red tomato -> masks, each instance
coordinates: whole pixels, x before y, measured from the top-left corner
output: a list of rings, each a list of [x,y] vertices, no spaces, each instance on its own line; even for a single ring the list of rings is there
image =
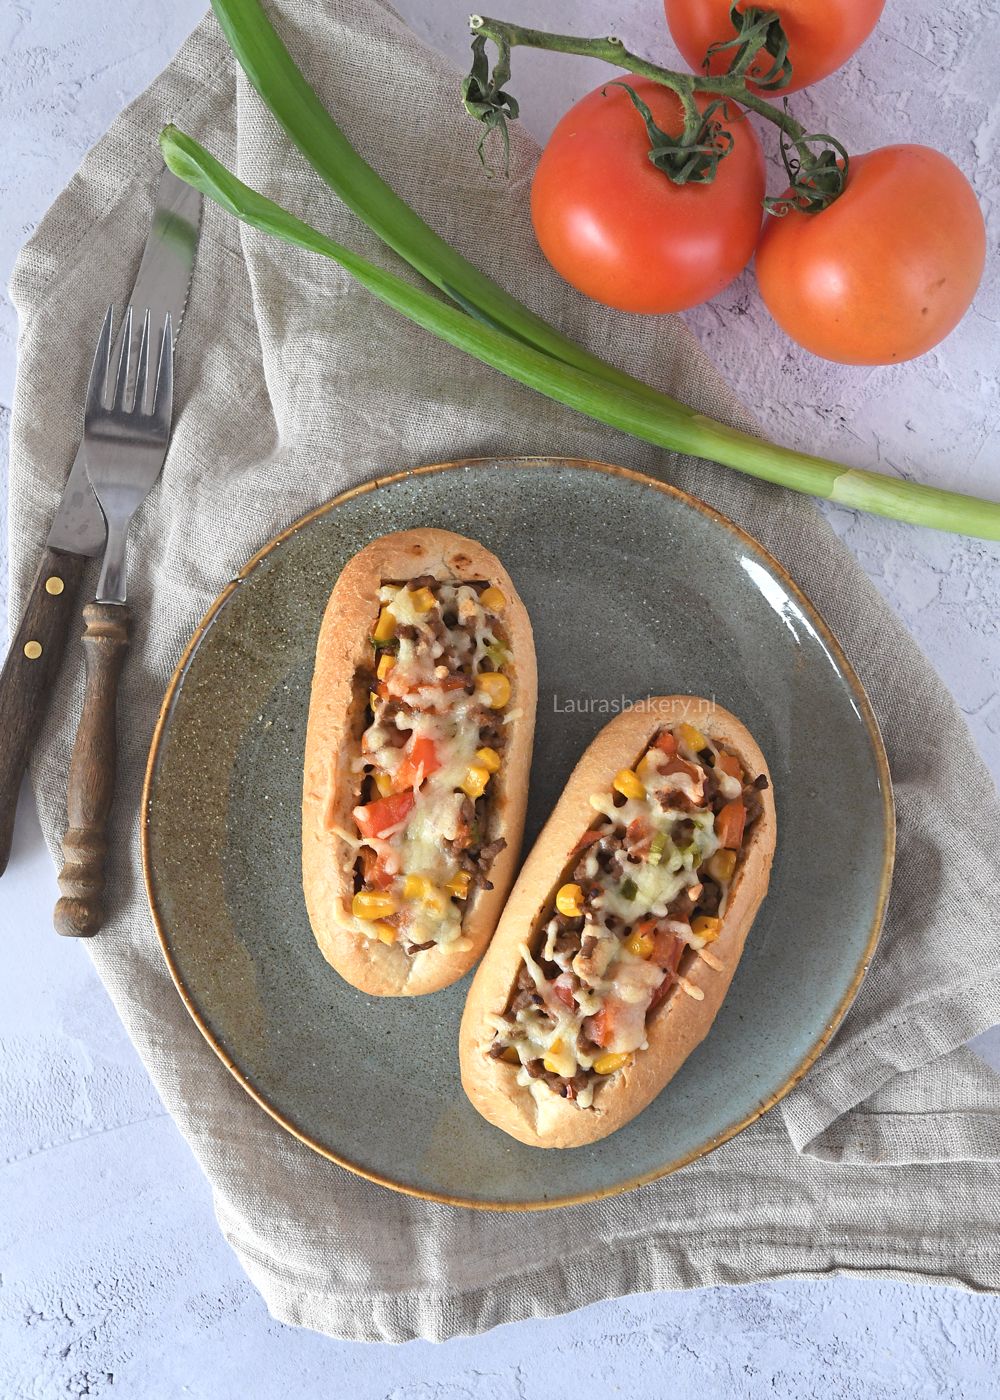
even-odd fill
[[[676,755],[677,741],[669,731],[665,730],[658,735],[654,746],[669,756]]]
[[[839,69],[871,34],[882,12],[886,0],[770,0],[764,8],[778,12],[788,41],[792,72],[791,82],[780,91],[785,94],[815,82]],[[729,14],[731,0],[663,0],[667,21],[676,46],[692,69],[701,73],[708,48],[713,44],[736,36]],[[727,71],[735,50],[728,50],[712,56],[709,72],[717,74]],[[755,64],[762,75],[769,70],[774,60],[765,51]],[[739,0],[739,11],[744,11],[755,0]]]
[[[395,785],[401,789],[414,788],[422,771],[422,781],[441,766],[434,741],[424,735],[413,740],[395,775]]]
[[[651,958],[658,966],[671,973],[675,973],[679,964],[685,946],[684,942],[668,930],[659,930],[654,937],[654,950]]]
[[[946,156],[921,145],[895,145],[852,158],[844,194],[817,215],[795,211],[768,220],[756,257],[756,276],[763,300],[782,329],[806,349],[827,359],[849,364],[884,364],[908,360],[929,351],[955,327],[971,303],[985,266],[985,224],[972,187],[959,169]]]
[[[575,1009],[575,998],[568,974],[563,974],[551,984],[551,991],[554,998],[570,1009]]]
[[[588,1037],[596,1045],[603,1048],[612,1043],[614,1036],[614,1025],[616,1014],[620,1014],[621,1003],[618,999],[609,996],[600,1011],[584,1023]]]
[[[382,855],[377,855],[370,847],[362,846],[361,851],[362,868],[364,884],[367,888],[378,889],[385,889],[392,885],[395,876],[387,872]]]
[[[735,756],[725,752],[720,752],[717,757],[717,766],[722,772],[731,777],[742,780],[743,775],[741,766],[739,761]]]
[[[731,104],[731,119],[723,121],[735,141],[710,184],[676,185],[649,161],[649,141],[643,120],[623,88],[608,84],[584,97],[559,122],[541,156],[533,181],[531,203],[535,234],[548,261],[572,286],[604,304],[631,312],[662,313],[685,309],[713,297],[739,273],[750,258],[759,235],[765,173],[760,148],[743,112]],[[628,83],[650,108],[660,128],[675,134],[682,129],[681,103],[674,93],[650,80],[629,78]],[[698,97],[703,110],[711,99]]]
[[[411,791],[389,794],[354,809],[354,818],[363,837],[381,837],[384,833],[404,820],[414,805],[415,800]]]
[[[727,803],[720,809],[715,818],[715,831],[722,849],[738,850],[742,840],[746,819],[746,809],[743,802],[738,799]]]

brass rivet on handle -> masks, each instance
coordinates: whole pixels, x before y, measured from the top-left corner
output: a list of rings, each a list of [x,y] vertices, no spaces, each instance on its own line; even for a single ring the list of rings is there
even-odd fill
[[[48,594],[55,596],[60,595],[64,590],[64,581],[59,576],[53,575],[48,578],[45,583],[45,589]]]
[[[24,655],[30,660],[38,659],[42,654],[43,649],[41,643],[36,640],[29,640],[24,646]]]

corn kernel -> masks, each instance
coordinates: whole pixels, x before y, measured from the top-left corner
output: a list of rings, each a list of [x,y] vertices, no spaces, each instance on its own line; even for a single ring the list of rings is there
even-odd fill
[[[698,753],[707,746],[707,741],[704,735],[694,726],[686,722],[682,722],[676,726],[676,736],[692,753]]]
[[[625,942],[625,947],[635,956],[645,959],[650,959],[654,949],[654,940],[650,932],[635,930]]]
[[[737,854],[736,850],[726,849],[720,849],[711,856],[706,864],[707,873],[716,881],[725,883],[731,880],[735,869]]]
[[[369,693],[369,705],[373,712],[375,711],[379,702],[379,697],[376,692],[373,691]]]
[[[613,782],[613,788],[627,798],[640,800],[646,796],[646,789],[639,777],[632,769],[622,769],[616,775]]]
[[[488,770],[489,774],[495,774],[501,768],[501,760],[497,751],[489,747],[484,747],[477,750],[475,754],[475,758],[480,765]]]
[[[404,898],[410,900],[425,899],[432,889],[431,881],[425,876],[417,874],[408,874],[405,879],[403,890]]]
[[[459,871],[446,883],[445,888],[454,896],[460,899],[467,899],[472,876],[467,871]]]
[[[411,598],[413,609],[419,614],[427,613],[436,605],[436,599],[431,589],[425,586],[413,591]]]
[[[511,698],[511,683],[507,676],[498,672],[479,672],[475,678],[475,686],[484,701],[490,708],[497,709],[503,708]]]
[[[721,922],[720,918],[704,915],[698,915],[692,922],[692,932],[698,937],[710,943],[718,938],[721,928]]]
[[[354,895],[352,903],[352,911],[355,917],[366,920],[379,920],[396,913],[398,909],[397,902],[393,896],[385,892],[361,890]]]
[[[471,765],[467,770],[465,776],[460,785],[461,788],[469,798],[475,800],[483,794],[491,776],[489,771],[485,766]]]
[[[372,635],[375,642],[383,643],[388,641],[395,635],[396,619],[388,607],[382,607]]]
[[[393,790],[393,781],[389,774],[381,772],[377,772],[374,776],[375,784],[380,796],[387,796],[391,794]]]
[[[509,1046],[505,1048],[500,1057],[505,1062],[511,1064],[520,1064],[520,1056],[514,1046]]]
[[[583,894],[580,885],[573,883],[567,883],[560,887],[556,895],[555,904],[558,912],[569,918],[578,917],[582,912],[582,902]]]
[[[557,1037],[550,1045],[546,1054],[543,1059],[543,1064],[546,1070],[552,1073],[560,1075],[572,1075],[575,1071],[575,1061],[571,1055],[567,1054],[565,1047],[561,1039]]]
[[[393,925],[381,920],[379,920],[372,923],[371,930],[380,942],[387,944],[395,943],[398,935],[396,929]]]
[[[502,591],[494,586],[488,586],[480,595],[480,602],[486,609],[496,614],[502,614],[506,605],[506,598]]]
[[[380,658],[376,670],[377,678],[381,681],[385,681],[395,664],[396,658],[392,653],[386,652]]]
[[[622,1068],[630,1062],[631,1054],[622,1052],[607,1052],[597,1057],[593,1064],[593,1068],[598,1075],[609,1075]]]

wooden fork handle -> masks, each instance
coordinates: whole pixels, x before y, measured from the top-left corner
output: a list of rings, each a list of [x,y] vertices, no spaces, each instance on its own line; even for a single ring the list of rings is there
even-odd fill
[[[30,753],[55,685],[66,644],[71,619],[75,614],[80,584],[87,558],[46,548],[30,592],[27,605],[0,673],[0,875],[6,867],[11,845],[19,789]]]
[[[116,713],[119,678],[129,643],[130,610],[123,604],[90,603],[82,609],[86,627],[83,636],[87,676],[83,709],[70,762],[67,797],[67,829],[63,843],[64,864],[59,876],[60,897],[55,908],[54,922],[57,933],[72,937],[91,937],[99,931],[104,921],[105,864],[108,847],[107,828],[114,795],[117,739]]]

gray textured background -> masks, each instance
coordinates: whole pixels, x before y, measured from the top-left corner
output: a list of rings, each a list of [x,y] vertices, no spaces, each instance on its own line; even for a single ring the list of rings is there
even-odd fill
[[[4,1006],[0,1026],[0,1396],[267,1397],[285,1392],[408,1400],[557,1400],[579,1396],[581,1377],[602,1373],[608,1395],[783,1397],[993,1397],[996,1393],[998,1302],[941,1289],[836,1280],[614,1301],[559,1320],[508,1327],[476,1341],[388,1348],[340,1344],[273,1324],[217,1234],[207,1187],[153,1092],[80,947],[61,943],[49,931],[55,881],[26,800],[11,869],[0,885]],[[995,258],[1000,132],[996,54],[1000,41],[997,0],[971,0],[947,12],[930,0],[889,0],[880,28],[849,67],[791,102],[797,115],[860,150],[897,140],[924,140],[946,151],[974,178],[991,231],[990,264],[973,312],[941,348],[911,365],[871,370],[826,365],[789,344],[769,322],[748,275],[685,319],[774,437],[854,463],[995,496],[1000,434],[996,339],[1000,294]],[[0,12],[0,261],[6,277],[18,246],[112,118],[162,67],[201,14],[201,0],[110,0],[91,6],[64,0],[6,0]],[[835,526],[948,680],[995,774],[1000,774],[999,550],[834,510]],[[632,47],[666,59],[672,52],[657,0],[602,6],[594,0],[509,0],[500,15],[578,32],[619,33]],[[514,84],[527,124],[542,137],[572,98],[595,85],[605,71],[575,60],[518,53]],[[465,62],[465,0],[398,0],[398,7],[424,38]],[[14,374],[16,318],[7,302],[0,310],[0,487]],[[0,539],[0,590],[7,579],[4,545]]]

